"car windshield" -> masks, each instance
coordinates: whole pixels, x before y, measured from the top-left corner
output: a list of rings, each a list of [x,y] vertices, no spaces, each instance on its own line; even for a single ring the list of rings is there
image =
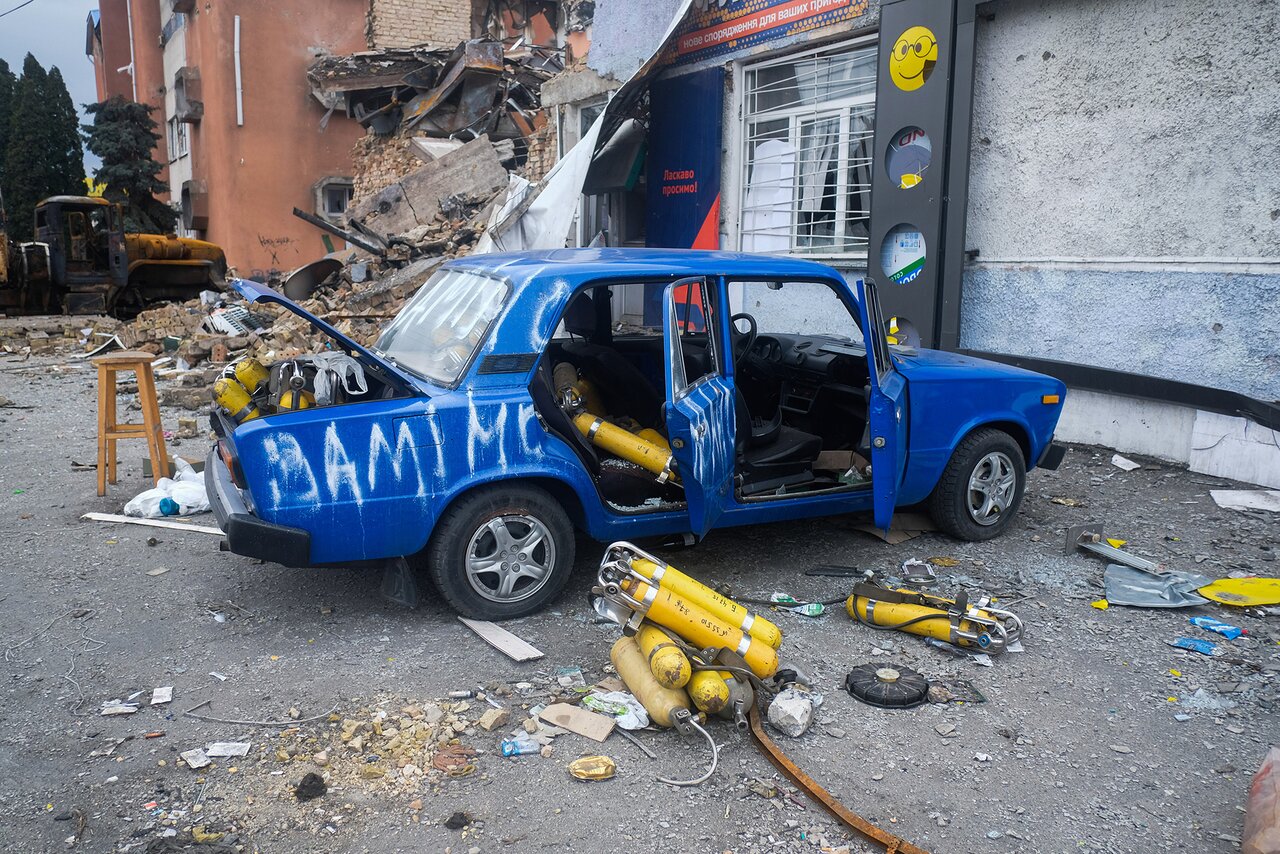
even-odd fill
[[[492,321],[497,315],[509,291],[506,281],[471,271],[457,270],[439,270],[430,278],[383,332],[375,346],[376,350],[399,365],[430,380],[447,386],[455,383],[484,339]]]

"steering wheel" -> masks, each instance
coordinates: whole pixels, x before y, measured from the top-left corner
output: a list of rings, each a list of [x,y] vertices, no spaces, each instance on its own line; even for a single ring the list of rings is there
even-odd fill
[[[758,336],[758,325],[756,320],[752,315],[745,312],[741,312],[730,316],[730,330],[734,364],[736,365],[754,344]],[[745,320],[750,328],[747,332],[739,332],[737,325],[739,320]]]

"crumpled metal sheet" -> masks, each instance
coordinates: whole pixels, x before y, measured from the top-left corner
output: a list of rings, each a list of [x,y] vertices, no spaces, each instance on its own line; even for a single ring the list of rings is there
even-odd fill
[[[1206,604],[1210,601],[1196,593],[1197,588],[1210,584],[1212,579],[1197,574],[1172,571],[1158,575],[1118,564],[1108,564],[1104,573],[1104,583],[1105,597],[1109,604],[1153,608],[1178,608]]]

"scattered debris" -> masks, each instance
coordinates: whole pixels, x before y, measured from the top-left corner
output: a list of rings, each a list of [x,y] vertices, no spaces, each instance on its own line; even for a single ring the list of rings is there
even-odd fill
[[[181,753],[178,755],[188,767],[193,770],[198,770],[213,764],[202,748],[195,748]]]
[[[146,572],[147,576],[156,577],[165,574],[171,570],[167,567],[155,567]]]
[[[153,688],[150,705],[155,705],[168,703],[172,701],[173,697],[173,687],[171,686]]]
[[[1229,640],[1233,640],[1243,635],[1247,634],[1247,630],[1218,620],[1207,616],[1194,616],[1188,619],[1191,624],[1199,628],[1219,634]]]
[[[1208,600],[1195,591],[1211,581],[1206,577],[1189,573],[1170,571],[1156,575],[1151,572],[1117,564],[1108,564],[1104,572],[1105,601],[1114,605],[1151,608],[1179,608],[1207,604]]]
[[[1215,503],[1221,508],[1245,511],[1250,510],[1258,510],[1274,512],[1280,512],[1280,490],[1210,490],[1210,494]]]
[[[110,716],[132,714],[136,713],[139,708],[139,704],[117,700],[105,701],[101,707],[100,716]]]
[[[460,830],[469,826],[472,822],[471,816],[464,812],[459,811],[453,813],[444,823],[445,827],[451,830]]]
[[[1112,465],[1116,466],[1124,471],[1129,472],[1141,468],[1141,464],[1133,461],[1119,454],[1114,454],[1111,460]]]
[[[487,643],[517,662],[534,660],[544,657],[542,652],[505,629],[491,622],[468,619],[461,616],[457,618]]]
[[[314,772],[307,772],[294,790],[295,798],[301,802],[313,800],[322,796],[327,793],[327,784],[322,776]]]
[[[570,775],[577,779],[587,781],[603,781],[614,777],[617,769],[615,761],[606,756],[600,755],[583,756],[569,763],[568,768]]]
[[[771,725],[787,736],[796,738],[804,734],[812,723],[816,706],[815,699],[816,695],[809,691],[795,686],[790,686],[777,694],[768,707],[768,719]]]
[[[550,724],[599,742],[604,742],[615,727],[615,719],[578,707],[563,703],[557,703],[549,706],[538,713],[540,719]]]
[[[1178,648],[1196,652],[1208,656],[1213,656],[1222,654],[1217,649],[1217,645],[1209,641],[1184,637],[1179,637],[1171,641],[1167,641],[1168,645]]]
[[[247,742],[215,742],[208,744],[205,748],[205,755],[211,758],[240,757],[247,755],[251,747],[251,743]]]
[[[220,528],[175,522],[162,519],[150,519],[95,512],[82,514],[81,519],[96,521],[130,524],[166,528],[188,532],[209,534],[221,537],[226,535]]]
[[[1280,747],[1272,747],[1265,756],[1252,780],[1245,812],[1242,846],[1243,854],[1280,854]]]
[[[1208,599],[1224,604],[1239,607],[1252,607],[1280,605],[1280,578],[1257,577],[1219,579],[1198,589],[1199,593]]]

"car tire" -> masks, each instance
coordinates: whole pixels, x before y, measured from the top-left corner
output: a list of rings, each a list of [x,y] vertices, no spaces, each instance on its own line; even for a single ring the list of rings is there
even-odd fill
[[[956,448],[929,500],[930,515],[941,530],[959,539],[967,541],[985,541],[1000,535],[1009,527],[1020,506],[1026,484],[1026,466],[1021,446],[1008,434],[995,428],[982,428],[966,436]]]
[[[458,613],[474,619],[503,620],[526,616],[540,610],[560,593],[570,577],[576,552],[573,527],[563,508],[544,490],[523,484],[481,488],[462,497],[446,510],[436,526],[426,553],[428,573],[441,594]]]

